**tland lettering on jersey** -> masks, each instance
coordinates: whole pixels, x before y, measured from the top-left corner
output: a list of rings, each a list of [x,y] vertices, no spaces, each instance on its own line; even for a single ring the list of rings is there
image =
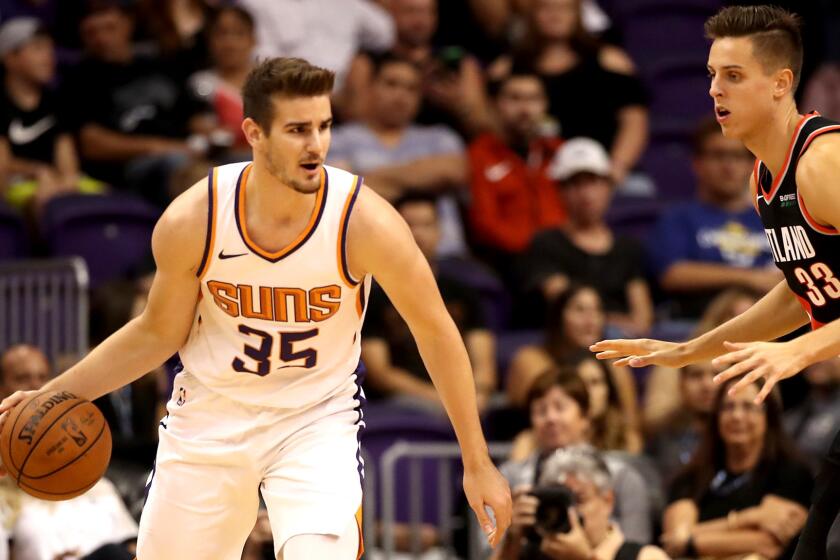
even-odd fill
[[[839,125],[814,113],[802,118],[791,140],[785,166],[775,178],[763,162],[757,160],[754,170],[754,179],[757,186],[756,208],[762,220],[776,265],[784,274],[788,284],[810,317],[813,327],[817,328],[840,317],[840,255],[836,250],[836,237],[840,232],[831,227],[817,223],[809,213],[806,204],[796,185],[796,170],[799,159],[807,150],[812,141],[821,134],[840,132]]]
[[[769,242],[775,263],[791,262],[801,260],[806,260],[814,257],[816,253],[804,227],[800,226],[785,226],[777,229],[780,233],[777,236],[777,230],[771,229],[765,229],[765,233]]]
[[[251,164],[239,163],[215,168],[210,178],[210,221],[204,260],[200,268],[201,294],[189,339],[180,353],[185,370],[196,376],[203,385],[232,399],[254,405],[296,409],[313,405],[342,393],[351,397],[359,392],[361,380],[357,372],[360,356],[360,333],[371,279],[353,280],[347,265],[345,241],[349,218],[362,183],[361,177],[324,165],[321,186],[314,196],[314,209],[305,231],[288,246],[274,253],[263,250],[252,241],[245,222],[245,194]]]

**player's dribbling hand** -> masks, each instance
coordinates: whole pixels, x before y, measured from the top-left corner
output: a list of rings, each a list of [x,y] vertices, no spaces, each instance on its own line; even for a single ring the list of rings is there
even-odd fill
[[[765,382],[755,399],[756,404],[762,403],[778,382],[797,374],[809,364],[803,363],[801,351],[791,341],[782,343],[764,342],[736,343],[724,342],[724,347],[730,352],[714,359],[712,363],[715,367],[730,366],[714,377],[714,382],[719,385],[735,377],[743,377],[729,389],[728,394],[734,395],[760,378],[765,378]]]
[[[678,368],[691,363],[692,359],[684,344],[663,341],[651,339],[616,339],[614,340],[604,340],[591,345],[589,350],[596,353],[596,358],[600,360],[615,360],[614,365],[618,367],[624,366],[639,367],[655,365]]]
[[[464,479],[464,490],[469,504],[477,516],[479,524],[487,537],[490,546],[494,548],[500,542],[511,522],[512,510],[512,503],[510,489],[508,483],[488,458],[481,465],[470,468],[465,468]],[[495,519],[495,527],[485,510],[485,506],[492,508]]]
[[[10,411],[13,408],[19,403],[31,396],[39,392],[40,391],[16,391],[16,392],[2,400],[0,403],[0,431],[2,431]],[[0,476],[6,476],[6,471],[0,463]]]

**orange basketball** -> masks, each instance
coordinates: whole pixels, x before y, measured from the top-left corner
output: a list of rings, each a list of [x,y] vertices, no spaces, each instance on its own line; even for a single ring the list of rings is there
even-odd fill
[[[70,499],[82,494],[94,486],[103,475],[109,463],[112,445],[110,430],[102,414],[95,405],[66,391],[39,393],[23,401],[11,410],[0,435],[0,457],[8,474],[22,490],[35,497],[54,501]]]

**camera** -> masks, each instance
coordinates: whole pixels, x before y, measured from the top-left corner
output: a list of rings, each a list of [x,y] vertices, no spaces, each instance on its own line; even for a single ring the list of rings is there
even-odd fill
[[[541,533],[568,533],[571,529],[568,516],[568,509],[576,504],[575,497],[571,490],[563,485],[553,485],[534,488],[530,494],[538,499],[539,503],[537,508],[535,528]]]

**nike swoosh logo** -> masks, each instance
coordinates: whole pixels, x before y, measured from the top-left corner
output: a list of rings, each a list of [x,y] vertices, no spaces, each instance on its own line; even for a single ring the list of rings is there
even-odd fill
[[[503,161],[485,169],[485,177],[492,182],[498,182],[507,176],[512,171],[512,166],[509,162]]]
[[[224,254],[223,250],[219,252],[218,257],[220,259],[227,259],[239,257],[247,255],[247,253],[233,254]]]
[[[24,126],[19,119],[13,120],[10,124],[8,132],[9,138],[13,144],[27,144],[35,140],[55,125],[55,117],[51,115],[41,119],[32,125]]]

